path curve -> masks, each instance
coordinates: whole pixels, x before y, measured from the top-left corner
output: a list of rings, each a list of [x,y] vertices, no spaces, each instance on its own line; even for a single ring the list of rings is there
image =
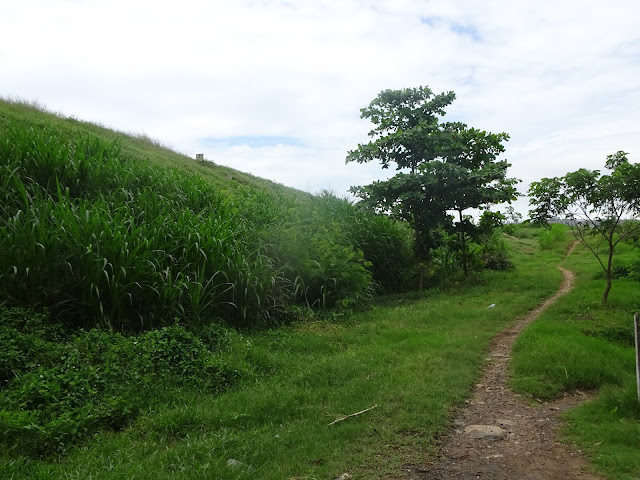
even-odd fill
[[[600,478],[590,473],[590,466],[581,454],[556,441],[556,431],[560,423],[559,414],[576,405],[585,398],[583,394],[567,395],[560,400],[532,405],[507,387],[509,357],[514,342],[519,333],[560,297],[572,289],[574,277],[573,272],[559,266],[564,278],[559,291],[507,330],[497,335],[492,342],[487,364],[480,382],[476,384],[466,405],[459,413],[454,423],[456,429],[443,440],[440,460],[428,465],[405,465],[403,475],[405,479],[427,480],[470,479],[513,480],[570,479],[595,480]],[[503,438],[489,439],[473,438],[465,429],[472,425],[498,426],[502,429]]]

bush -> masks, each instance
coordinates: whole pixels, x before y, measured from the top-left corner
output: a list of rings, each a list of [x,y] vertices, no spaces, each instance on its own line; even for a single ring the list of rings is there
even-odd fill
[[[0,389],[6,386],[7,382],[29,370],[41,365],[50,366],[60,358],[60,350],[57,343],[64,337],[62,330],[59,326],[47,324],[46,315],[36,314],[27,310],[18,308],[12,309],[6,309],[0,308],[0,357]]]
[[[560,244],[564,245],[566,237],[566,227],[561,224],[554,224],[549,228],[544,230],[538,234],[538,239],[541,250],[549,250]]]
[[[293,301],[301,302],[309,307],[324,309],[352,306],[372,295],[372,275],[367,269],[371,264],[366,262],[362,253],[336,236],[335,227],[322,228],[322,224],[319,222],[310,224],[299,223],[286,226],[279,231],[274,243],[279,264],[287,281]]]
[[[407,225],[393,220],[391,218],[363,211],[356,210],[349,222],[345,222],[343,229],[347,231],[351,240],[363,253],[365,260],[370,263],[369,269],[379,290],[384,293],[400,293],[416,287],[416,277],[415,258],[413,250],[413,234]]]
[[[499,237],[496,233],[492,233],[481,246],[480,254],[484,267],[493,270],[505,270],[514,267],[514,263],[509,258],[506,244],[503,239]]]
[[[328,192],[324,192],[319,195],[292,207],[280,223],[272,225],[266,235],[271,246],[276,263],[286,280],[289,293],[295,301],[310,307],[325,309],[338,308],[351,308],[370,298],[376,289],[387,292],[400,291],[408,287],[413,260],[411,237],[406,228],[390,219],[360,209],[346,199],[341,199]]]
[[[23,455],[40,456],[56,452],[62,453],[88,435],[101,430],[117,430],[126,426],[144,410],[163,401],[172,389],[181,388],[195,389],[205,394],[212,394],[228,388],[238,382],[243,374],[223,357],[213,354],[198,337],[181,326],[175,325],[133,336],[99,330],[82,331],[68,338],[67,343],[58,343],[57,339],[48,340],[48,327],[32,333],[24,333],[19,325],[43,324],[44,318],[26,311],[1,309],[0,319],[20,319],[14,322],[14,327],[3,324],[3,334],[12,334],[17,340],[16,345],[31,343],[43,347],[31,352],[30,361],[14,376],[5,383],[0,395],[0,445],[7,450],[16,451]],[[3,355],[1,367],[5,371],[15,363],[14,355]],[[51,352],[56,352],[55,362]]]

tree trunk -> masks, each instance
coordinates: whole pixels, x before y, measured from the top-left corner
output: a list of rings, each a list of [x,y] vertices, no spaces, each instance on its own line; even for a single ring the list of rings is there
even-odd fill
[[[614,252],[613,237],[614,232],[611,231],[608,238],[609,246],[609,252],[608,256],[607,267],[605,273],[607,284],[603,295],[602,302],[603,305],[607,303],[609,293],[611,289],[612,285],[612,260]]]
[[[424,289],[424,285],[425,269],[424,264],[420,261],[418,265],[419,273],[419,279],[418,288],[420,292]]]
[[[602,302],[603,305],[607,303],[609,293],[611,289],[612,284],[612,280],[609,272],[607,276],[607,282],[605,290],[603,295]]]
[[[462,250],[462,265],[465,278],[468,274],[467,257],[467,246],[466,241],[465,228],[463,220],[462,210],[458,210],[459,214],[460,226],[460,230]]]

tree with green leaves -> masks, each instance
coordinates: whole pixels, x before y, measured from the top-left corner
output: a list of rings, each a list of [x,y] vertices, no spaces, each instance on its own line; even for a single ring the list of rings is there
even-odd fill
[[[605,273],[606,285],[601,302],[606,304],[612,284],[612,264],[615,248],[619,243],[640,230],[640,224],[637,220],[640,213],[640,165],[630,163],[625,152],[619,151],[607,157],[605,167],[611,173],[603,174],[598,170],[579,169],[562,177],[544,178],[540,181],[532,183],[529,191],[530,203],[535,208],[529,212],[531,220],[538,223],[547,223],[550,218],[555,217],[567,221],[571,226],[576,239],[592,252]]]
[[[371,141],[348,153],[346,161],[362,163],[378,160],[384,170],[394,164],[398,174],[387,180],[377,181],[365,186],[352,187],[351,192],[358,196],[364,205],[408,222],[414,230],[416,254],[421,274],[419,287],[423,288],[424,264],[428,259],[431,251],[442,243],[441,231],[454,229],[460,237],[463,270],[467,273],[467,239],[470,226],[463,213],[467,209],[482,209],[494,204],[513,201],[517,195],[514,185],[519,180],[507,178],[508,161],[496,159],[504,150],[503,142],[509,139],[506,133],[495,134],[471,128],[461,122],[441,122],[446,107],[455,100],[453,91],[436,95],[427,86],[397,90],[384,90],[365,108],[361,109],[361,118],[368,118],[375,126],[369,133]],[[451,211],[457,212],[457,224],[452,223]]]

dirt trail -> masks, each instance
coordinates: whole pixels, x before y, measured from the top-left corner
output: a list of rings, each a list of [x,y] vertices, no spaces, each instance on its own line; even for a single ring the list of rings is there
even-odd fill
[[[533,405],[509,389],[506,383],[508,375],[508,363],[513,343],[520,332],[561,296],[572,289],[573,273],[559,266],[565,278],[558,292],[509,329],[494,337],[489,355],[489,362],[479,383],[475,386],[466,406],[460,411],[454,423],[455,429],[443,442],[441,459],[429,465],[404,465],[404,478],[420,480],[473,479],[509,480],[518,479],[600,479],[589,472],[590,467],[580,454],[557,442],[555,438],[561,412],[574,406],[584,399],[584,395],[568,395],[557,401],[543,402]],[[471,425],[491,426],[484,434]],[[484,438],[475,438],[483,435],[489,435]]]

